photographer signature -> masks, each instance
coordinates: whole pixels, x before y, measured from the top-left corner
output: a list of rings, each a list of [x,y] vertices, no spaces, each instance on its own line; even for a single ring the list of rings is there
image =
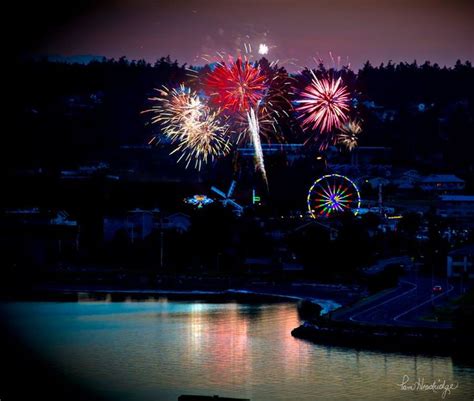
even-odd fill
[[[451,383],[447,383],[445,379],[441,380],[442,379],[433,380],[435,381],[429,383],[425,382],[424,378],[419,378],[415,381],[410,381],[410,377],[407,375],[403,375],[401,383],[397,384],[402,391],[430,391],[434,393],[440,392],[442,399],[445,399],[447,395],[451,395],[452,391],[458,388],[459,382]]]

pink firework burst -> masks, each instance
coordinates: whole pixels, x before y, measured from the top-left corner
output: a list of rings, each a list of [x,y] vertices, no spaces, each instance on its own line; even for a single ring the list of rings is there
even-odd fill
[[[312,82],[305,88],[301,94],[301,99],[296,102],[300,105],[296,109],[300,114],[300,118],[303,118],[302,125],[305,129],[309,127],[313,130],[319,129],[320,133],[330,132],[335,128],[340,127],[348,118],[347,113],[349,110],[349,103],[350,99],[348,89],[343,83],[341,78],[335,79],[331,77],[327,78],[318,79],[312,70]]]

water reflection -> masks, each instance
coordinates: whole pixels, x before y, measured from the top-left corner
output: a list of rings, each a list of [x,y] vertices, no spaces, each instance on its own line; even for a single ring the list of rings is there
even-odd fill
[[[294,304],[247,305],[238,303],[216,304],[197,302],[169,302],[165,299],[142,302],[112,302],[44,303],[11,303],[0,306],[8,317],[8,324],[31,346],[63,371],[115,400],[175,400],[182,393],[209,394],[249,398],[253,401],[274,400],[426,400],[441,399],[441,395],[428,392],[405,393],[397,385],[405,374],[414,379],[423,377],[427,383],[440,378],[450,382],[459,382],[459,387],[448,399],[453,400],[472,399],[474,371],[469,366],[454,366],[451,358],[399,355],[313,345],[293,338],[289,332],[300,323]]]

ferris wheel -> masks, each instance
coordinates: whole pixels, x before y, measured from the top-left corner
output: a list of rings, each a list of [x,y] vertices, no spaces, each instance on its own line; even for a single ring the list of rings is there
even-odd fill
[[[354,182],[347,177],[339,174],[329,174],[319,178],[314,182],[309,190],[307,198],[307,203],[309,212],[312,218],[327,217],[341,213],[350,210],[356,215],[358,214],[361,202],[359,189]]]

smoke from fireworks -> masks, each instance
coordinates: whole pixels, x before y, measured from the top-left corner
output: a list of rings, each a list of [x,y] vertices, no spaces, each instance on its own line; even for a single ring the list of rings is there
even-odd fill
[[[342,82],[341,78],[335,79],[331,77],[327,78],[318,79],[312,70],[311,72],[312,78],[311,83],[305,88],[301,94],[301,99],[296,102],[301,105],[295,109],[300,113],[300,118],[303,118],[302,124],[303,128],[309,128],[313,130],[319,129],[320,133],[330,133],[333,129],[341,126],[348,118],[346,113],[349,111],[349,94],[347,88]]]
[[[341,144],[345,145],[348,150],[351,151],[357,146],[358,142],[358,135],[362,132],[362,128],[359,121],[355,120],[351,120],[340,127],[340,131],[337,137],[337,142]]]
[[[260,130],[267,138],[272,134],[280,143],[284,139],[278,127],[279,121],[283,118],[288,118],[293,111],[293,106],[289,98],[293,90],[293,85],[292,78],[284,71],[274,68],[270,65],[265,72],[268,77],[268,88],[264,98],[260,106],[258,115],[260,123]]]
[[[202,164],[228,153],[230,148],[227,136],[230,127],[221,121],[219,110],[213,111],[196,93],[182,85],[177,89],[169,89],[165,87],[159,90],[159,96],[149,99],[155,103],[151,109],[143,111],[155,113],[151,119],[151,123],[160,123],[164,135],[170,138],[171,142],[178,144],[170,154],[181,153],[178,162],[184,159],[187,168],[194,161],[195,168],[200,169]]]
[[[272,140],[279,142],[284,142],[284,137],[279,124],[284,118],[288,119],[293,111],[293,106],[289,98],[293,88],[293,83],[291,77],[284,71],[278,69],[270,65],[262,68],[262,72],[266,75],[268,84],[263,97],[254,108],[259,125],[260,136],[269,142]],[[239,130],[240,134],[237,141],[241,142],[249,139],[248,126],[248,118],[247,114],[241,113],[234,113],[233,118],[235,122],[240,128]]]

